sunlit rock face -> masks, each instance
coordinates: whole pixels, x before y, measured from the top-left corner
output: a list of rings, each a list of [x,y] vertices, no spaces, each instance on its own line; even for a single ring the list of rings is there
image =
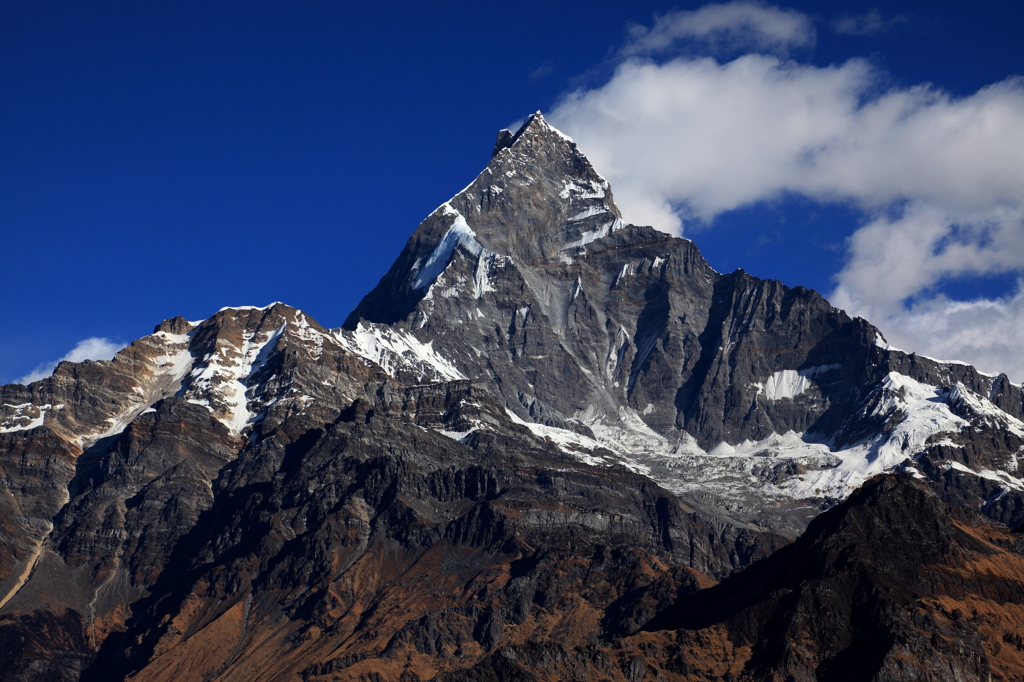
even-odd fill
[[[283,304],[223,309],[204,321],[168,320],[106,362],[62,363],[49,379],[0,389],[0,680],[448,680],[841,679],[848,660],[863,660],[864,679],[1017,679],[1021,661],[1021,549],[1008,528],[1024,523],[1022,392],[1005,378],[896,351],[866,320],[850,318],[812,291],[710,268],[692,242],[624,222],[607,184],[576,145],[536,114],[517,132],[502,131],[487,169],[420,224],[390,270],[339,329],[326,329],[305,313]],[[864,628],[867,622],[884,623],[884,642]]]
[[[624,223],[608,186],[573,142],[535,115],[515,135],[501,134],[490,164],[469,186],[431,214],[414,233],[391,269],[348,318],[346,328],[355,329],[360,320],[390,325],[429,343],[463,375],[486,381],[508,410],[526,422],[567,430],[596,441],[671,490],[734,521],[791,535],[797,534],[815,514],[842,499],[872,475],[903,466],[942,472],[941,487],[980,505],[987,502],[994,517],[1014,525],[1024,522],[1016,439],[1022,434],[1022,390],[1002,377],[984,376],[965,364],[935,362],[888,347],[875,327],[834,307],[815,292],[749,276],[741,270],[722,276],[705,262],[693,242]],[[966,418],[964,397],[990,420]],[[965,447],[976,454],[969,458],[955,454]]]

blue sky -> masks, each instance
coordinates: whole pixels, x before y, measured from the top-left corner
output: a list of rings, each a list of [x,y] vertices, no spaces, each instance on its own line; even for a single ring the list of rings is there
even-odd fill
[[[694,238],[716,270],[735,269],[811,287],[878,324],[896,345],[943,357],[960,358],[1024,381],[1020,344],[1024,312],[1019,280],[1024,272],[1024,146],[1024,86],[1010,77],[1024,74],[1024,8],[1009,2],[768,3],[487,3],[0,2],[0,280],[6,305],[0,323],[0,382],[12,381],[57,358],[101,356],[175,314],[199,320],[228,305],[261,305],[280,299],[335,327],[386,271],[419,221],[473,178],[486,165],[496,131],[538,109],[577,140],[611,182],[628,218]],[[635,101],[650,94],[657,106],[638,112]]]

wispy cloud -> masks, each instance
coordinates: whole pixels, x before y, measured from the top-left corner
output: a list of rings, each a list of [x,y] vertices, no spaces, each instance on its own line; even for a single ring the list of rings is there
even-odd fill
[[[786,10],[756,2],[737,1],[723,4],[712,4],[693,11],[673,11],[658,18],[650,28],[638,25],[631,26],[631,39],[622,50],[623,55],[650,55],[662,53],[677,48],[684,43],[693,43],[707,50],[748,50],[786,53],[791,47],[806,47],[814,44],[816,35],[813,24],[807,16],[791,10]]]
[[[768,16],[787,16],[795,27],[810,23],[809,17],[767,6],[734,3],[661,17],[651,28],[635,31],[635,48],[623,57],[607,83],[568,94],[547,118],[574,138],[615,188],[616,199],[628,220],[678,234],[690,220],[708,224],[725,211],[794,193],[820,201],[849,203],[863,210],[864,226],[849,239],[847,264],[837,276],[834,302],[869,318],[889,334],[899,326],[904,346],[974,361],[1017,367],[1019,352],[999,352],[1001,342],[985,347],[985,338],[995,339],[1021,305],[1015,296],[966,304],[928,296],[942,283],[958,277],[1024,272],[1024,78],[1012,77],[958,98],[928,84],[882,90],[885,77],[863,59],[821,67],[754,50],[727,62],[670,52],[677,37],[711,32],[724,8],[752,8]],[[945,338],[961,340],[939,345],[926,330],[946,314],[949,321],[971,319],[991,329],[979,328],[970,342],[962,333]],[[775,35],[807,35],[792,28]],[[1014,380],[1024,380],[1024,367],[1018,368]],[[662,49],[660,61],[645,55]]]
[[[868,37],[878,35],[888,31],[900,24],[908,22],[908,18],[901,14],[885,17],[875,8],[863,14],[857,15],[845,15],[833,21],[830,26],[834,32],[847,35]]]
[[[967,361],[982,371],[992,373],[1006,373],[1014,383],[1024,382],[1024,356],[1021,352],[1021,340],[1024,336],[1024,281],[1018,281],[1016,289],[1003,297],[965,301],[955,301],[943,296],[924,299],[908,307],[897,307],[884,314],[871,318],[884,332],[888,341],[896,346],[938,359]],[[834,296],[833,303],[838,304],[839,298]]]
[[[57,360],[39,365],[31,372],[23,377],[16,379],[14,383],[27,384],[49,377],[58,364],[63,361],[80,362],[87,360],[109,360],[125,345],[100,337],[91,337],[78,342],[71,351]]]
[[[554,73],[554,63],[549,61],[542,64],[532,71],[530,75],[531,79],[538,80],[546,77]]]

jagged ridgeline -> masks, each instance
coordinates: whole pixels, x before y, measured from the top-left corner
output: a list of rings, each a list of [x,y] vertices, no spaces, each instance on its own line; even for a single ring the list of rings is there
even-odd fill
[[[45,381],[0,387],[0,680],[766,680],[1007,680],[1024,678],[1024,557],[1015,529],[1024,522],[1022,390],[1006,378],[894,350],[866,320],[850,318],[812,291],[710,268],[692,242],[624,222],[607,184],[573,142],[535,114],[515,133],[502,131],[487,169],[419,225],[393,266],[338,330],[285,305],[226,308],[204,321],[168,320],[107,362],[62,363]]]

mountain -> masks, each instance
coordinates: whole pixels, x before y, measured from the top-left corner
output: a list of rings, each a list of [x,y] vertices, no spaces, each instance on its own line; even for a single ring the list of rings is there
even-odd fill
[[[624,222],[607,183],[572,142],[535,114],[515,134],[502,130],[489,165],[469,186],[425,218],[390,269],[339,329],[326,329],[303,312],[282,304],[224,309],[205,320],[168,319],[107,362],[62,363],[43,381],[0,389],[0,680],[260,680],[582,679],[593,672],[609,679],[841,679],[851,660],[864,660],[861,679],[896,679],[914,669],[929,679],[1015,679],[1022,643],[1013,637],[1022,582],[1015,528],[1024,524],[1024,392],[1006,378],[894,350],[871,324],[835,308],[813,291],[710,268],[692,242]],[[925,650],[941,652],[938,667],[925,665]]]
[[[876,328],[835,308],[815,292],[755,278],[741,271],[722,276],[709,266],[691,241],[623,223],[610,189],[575,145],[536,114],[513,136],[500,137],[490,164],[468,187],[437,209],[419,226],[389,272],[350,315],[344,327],[358,330],[360,321],[385,324],[428,340],[463,376],[484,377],[518,418],[595,439],[633,467],[694,502],[724,511],[735,521],[794,536],[821,510],[842,499],[869,477],[905,462],[966,504],[991,503],[990,514],[1014,526],[1024,522],[1017,451],[1024,445],[1024,393],[1004,376],[986,376],[964,364],[939,362],[890,348]]]
[[[4,389],[43,402],[42,425],[3,433],[5,485],[5,602],[0,620],[0,646],[10,667],[4,679],[76,679],[90,663],[95,680],[142,670],[143,679],[201,678],[252,679],[253,671],[311,678],[342,667],[373,671],[385,659],[393,670],[435,671],[435,654],[457,661],[479,655],[508,632],[563,631],[585,635],[596,610],[665,565],[686,564],[721,577],[784,544],[782,540],[701,517],[650,480],[621,467],[578,466],[551,443],[505,413],[490,392],[459,376],[430,347],[399,331],[327,331],[298,311],[278,303],[265,308],[226,309],[200,323],[171,319],[108,362],[63,363],[49,380]]]

